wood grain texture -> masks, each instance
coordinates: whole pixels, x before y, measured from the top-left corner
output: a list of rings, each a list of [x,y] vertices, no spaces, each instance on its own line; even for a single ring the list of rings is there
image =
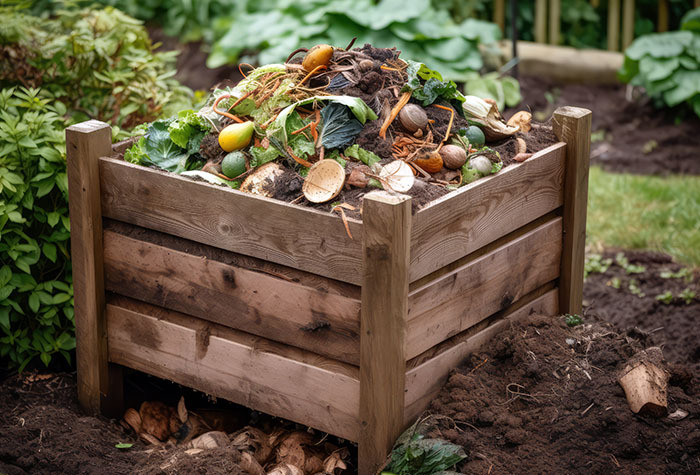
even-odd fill
[[[540,43],[546,43],[547,27],[547,0],[535,0],[534,36],[535,42]]]
[[[376,192],[365,195],[363,203],[364,247],[364,277],[362,289],[360,386],[360,437],[358,451],[359,474],[375,474],[381,468],[386,456],[403,429],[405,373],[404,341],[407,306],[409,255],[411,220],[411,197],[383,192]]]
[[[506,328],[509,321],[520,319],[532,314],[553,315],[557,313],[558,303],[558,293],[555,288],[525,305],[518,308],[504,317],[495,321],[467,339],[458,343],[418,366],[407,371],[406,382],[404,424],[411,424],[429,405],[431,400],[435,398],[447,379],[449,372],[456,367],[469,355],[485,348],[489,341]]]
[[[357,440],[359,433],[359,377],[357,368],[303,351],[230,329],[182,314],[121,297],[113,297],[107,302],[107,316],[110,360],[117,363],[274,415],[292,420],[350,440]]]
[[[562,252],[560,290],[560,313],[580,314],[582,310],[584,262],[585,244],[590,148],[591,122],[592,118],[590,110],[573,107],[563,107],[556,110],[553,117],[554,130],[559,139],[566,142],[566,167],[564,187],[565,195],[563,218],[564,239]]]
[[[562,241],[562,218],[555,218],[479,257],[469,262],[436,280],[416,289],[409,294],[409,306],[406,333],[406,358],[410,359],[456,334],[474,325],[496,312],[506,308],[523,296],[559,276]]]
[[[315,289],[263,273],[248,270],[187,252],[183,252],[109,231],[104,231],[104,246],[105,283],[107,290],[223,325],[294,346],[359,366],[360,301]]]
[[[100,175],[102,191],[102,211],[104,216],[151,229],[168,233],[220,248],[263,259],[354,284],[360,284],[362,263],[359,239],[350,239],[347,235],[342,220],[334,215],[262,197],[242,193],[238,191],[135,165],[113,158],[101,158],[100,163]],[[347,219],[353,236],[362,236],[362,223],[356,220]]]
[[[410,281],[414,281],[472,252],[559,207],[563,201],[562,185],[565,143],[558,143],[539,152],[523,163],[510,166],[498,174],[478,181],[433,202],[415,215],[411,241],[411,258]]]
[[[109,384],[104,316],[104,294],[99,170],[97,158],[111,152],[111,129],[108,124],[93,120],[74,125],[66,129],[67,168],[69,191],[69,208],[71,224],[71,254],[73,274],[76,338],[76,356],[79,402],[82,408],[93,415],[101,410],[103,396],[109,392]]]
[[[560,41],[561,15],[561,0],[549,0],[549,44],[554,45],[558,45]]]
[[[607,49],[610,51],[620,51],[620,0],[609,0],[608,5],[607,43]]]

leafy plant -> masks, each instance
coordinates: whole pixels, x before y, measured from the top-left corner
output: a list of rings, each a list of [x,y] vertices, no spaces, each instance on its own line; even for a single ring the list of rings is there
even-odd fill
[[[2,7],[0,11],[0,47],[4,53],[0,69],[0,87],[19,85],[47,90],[52,97],[64,103],[74,122],[95,119],[106,121],[123,128],[131,128],[143,122],[151,121],[162,115],[172,115],[183,109],[192,108],[193,92],[173,79],[176,52],[156,53],[147,34],[140,22],[112,8],[96,10],[86,9],[81,10],[69,9],[58,10],[55,16],[47,19],[35,17],[19,7]]]
[[[656,296],[655,295],[655,300],[659,301],[667,305],[669,305],[673,300],[673,295],[671,291],[665,291],[665,292]]]
[[[22,369],[37,359],[47,366],[58,356],[72,364],[71,351],[75,348],[72,275],[70,260],[68,201],[65,155],[65,127],[88,118],[98,118],[112,123],[115,136],[126,136],[122,129],[156,117],[171,107],[179,109],[191,102],[191,92],[173,80],[173,56],[154,53],[149,38],[140,23],[111,8],[100,10],[56,10],[51,19],[31,16],[27,3],[0,8],[0,165],[0,357],[2,364]]]
[[[574,327],[583,324],[583,320],[582,317],[576,314],[566,314],[565,317],[565,323],[570,327]]]
[[[684,301],[686,305],[690,305],[695,298],[697,297],[696,292],[690,289],[690,288],[686,288],[677,296],[680,298]]]
[[[605,273],[609,268],[612,265],[613,261],[611,258],[607,258],[603,259],[602,255],[598,254],[589,254],[585,256],[584,269],[584,281],[590,273]]]
[[[240,61],[263,64],[285,61],[289,52],[301,47],[310,47],[316,44],[325,43],[341,47],[347,45],[353,37],[377,47],[397,47],[405,58],[424,60],[429,67],[439,69],[448,80],[464,80],[467,72],[479,70],[483,65],[478,43],[492,43],[499,39],[500,33],[495,24],[470,18],[458,23],[454,22],[446,10],[432,8],[429,0],[419,0],[408,2],[401,0],[385,0],[378,2],[367,0],[304,0],[295,2],[276,0],[268,3],[264,9],[249,4],[245,13],[234,14],[218,19],[214,26],[216,41],[207,62],[209,68]]]
[[[391,460],[383,473],[401,475],[430,475],[445,471],[467,457],[463,448],[444,440],[425,437],[425,421],[418,420],[398,438],[391,452]]]
[[[647,93],[658,101],[672,107],[685,103],[693,109],[696,115],[700,116],[700,7],[688,12],[683,18],[680,31],[669,32],[646,35],[635,40],[625,52],[624,65],[617,75],[624,82],[644,87]]]

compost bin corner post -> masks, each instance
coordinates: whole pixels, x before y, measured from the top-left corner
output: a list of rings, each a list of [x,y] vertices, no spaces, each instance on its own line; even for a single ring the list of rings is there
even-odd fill
[[[103,269],[102,222],[98,158],[111,155],[111,126],[95,119],[66,128],[67,171],[69,186],[69,208],[71,227],[71,254],[73,278],[76,336],[76,357],[79,403],[84,410],[92,414],[103,413],[112,417],[121,416],[122,388],[121,367],[108,364],[106,333],[104,276]]]
[[[564,235],[561,262],[560,284],[559,289],[560,314],[581,314],[582,310],[585,242],[590,149],[591,125],[592,114],[590,110],[574,107],[561,107],[554,112],[553,121],[554,131],[558,139],[566,143],[566,153],[564,185],[563,229]]]
[[[360,408],[359,473],[373,475],[381,469],[389,451],[404,427],[404,398],[406,363],[404,342],[409,278],[411,219],[411,197],[381,192],[367,194],[363,201],[363,269],[360,351]]]

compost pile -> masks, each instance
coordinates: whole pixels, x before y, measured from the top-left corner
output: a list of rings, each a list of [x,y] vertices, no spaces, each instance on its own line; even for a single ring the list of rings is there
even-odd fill
[[[652,344],[648,335],[633,329],[624,332],[606,323],[582,323],[579,316],[551,317],[532,316],[514,323],[490,343],[488,351],[475,355],[452,375],[429,409],[434,426],[428,436],[446,439],[464,449],[465,458],[457,467],[462,473],[601,473],[610,472],[633,473],[697,473],[700,468],[700,403],[698,380],[682,365],[669,363],[664,371],[667,377],[667,408],[656,414],[640,411],[635,414],[618,379],[630,362]]]
[[[154,122],[142,128],[143,137],[124,153],[127,161],[234,188],[240,191],[359,216],[362,196],[369,191],[381,189],[412,195],[416,207],[478,179],[497,172],[510,163],[526,160],[533,153],[555,141],[551,126],[532,124],[530,112],[520,111],[506,123],[493,101],[462,94],[455,84],[420,62],[402,59],[397,49],[379,49],[368,45],[351,50],[352,43],[343,49],[322,45],[292,53],[285,64],[264,65],[246,72],[239,84],[218,84],[203,109],[183,111],[176,117]]]

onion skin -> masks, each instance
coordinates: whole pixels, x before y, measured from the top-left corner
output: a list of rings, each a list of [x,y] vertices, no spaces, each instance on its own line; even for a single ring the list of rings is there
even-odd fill
[[[320,66],[328,66],[333,54],[333,47],[326,44],[319,44],[310,49],[305,56],[302,62],[302,67],[306,72],[310,72]]]
[[[445,167],[454,170],[460,169],[467,161],[467,156],[466,152],[461,146],[448,144],[443,146],[440,151],[443,161]]]

